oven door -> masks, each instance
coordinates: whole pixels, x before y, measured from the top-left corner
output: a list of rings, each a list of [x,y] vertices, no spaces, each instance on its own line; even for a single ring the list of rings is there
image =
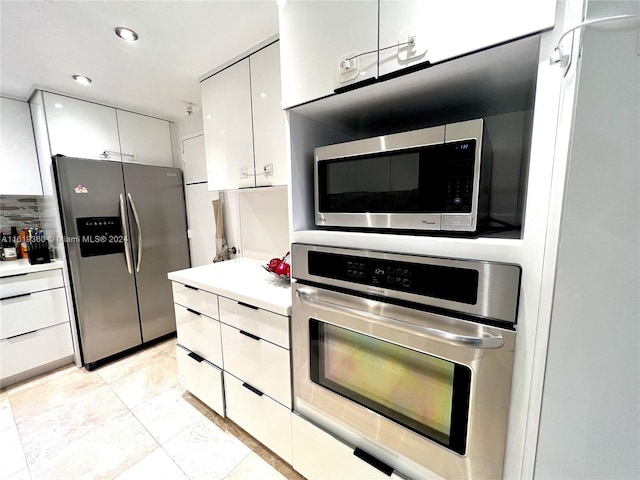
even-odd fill
[[[294,405],[297,412],[397,470],[410,476],[423,477],[429,471],[447,478],[500,478],[502,474],[512,370],[515,332],[305,285],[293,283],[292,347],[294,378]]]

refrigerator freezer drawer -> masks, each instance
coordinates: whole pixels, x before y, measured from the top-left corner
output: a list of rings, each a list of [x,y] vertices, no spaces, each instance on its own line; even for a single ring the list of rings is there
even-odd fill
[[[179,344],[176,353],[179,381],[185,388],[224,418],[225,414],[223,380],[222,371],[212,364],[194,354]]]

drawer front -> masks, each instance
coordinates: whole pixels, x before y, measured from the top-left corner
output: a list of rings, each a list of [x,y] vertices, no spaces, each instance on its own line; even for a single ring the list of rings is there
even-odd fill
[[[260,395],[245,387],[247,384],[225,371],[224,375],[225,383],[225,391],[227,406],[227,416],[245,430],[287,462],[292,463],[291,411],[264,394]]]
[[[354,449],[312,424],[297,415],[293,414],[292,419],[293,458],[292,463],[294,469],[310,480],[389,480],[401,480],[395,473],[388,476],[354,455]]]
[[[63,358],[73,354],[70,326],[67,322],[13,338],[0,340],[0,378],[4,379],[13,375],[18,374]]]
[[[225,416],[223,382],[222,371],[212,364],[203,359],[199,358],[191,352],[179,344],[176,353],[179,381],[183,386],[221,416]]]
[[[225,323],[252,334],[288,349],[290,348],[289,333],[289,317],[280,315],[223,297],[219,297],[220,313],[220,320]]]
[[[172,287],[174,302],[215,319],[219,319],[218,306],[218,296],[209,292],[175,282],[172,282]]]
[[[223,368],[222,350],[220,326],[220,322],[207,316],[188,309],[178,304],[174,304],[178,342],[191,351],[204,358],[208,361]]]
[[[4,339],[69,321],[66,299],[64,288],[52,289],[0,300],[0,338]]]
[[[64,286],[63,278],[61,269],[50,270],[25,274],[3,277],[0,278],[0,299],[7,297],[29,293],[56,288]]]
[[[221,327],[225,370],[260,390],[290,409],[292,405],[291,394],[290,351],[247,333],[243,333],[237,329],[223,323]]]

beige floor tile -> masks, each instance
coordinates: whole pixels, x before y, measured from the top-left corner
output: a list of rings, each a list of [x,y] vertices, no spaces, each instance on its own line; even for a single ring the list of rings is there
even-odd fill
[[[26,468],[27,464],[17,427],[13,426],[0,432],[0,479],[8,478]]]
[[[222,431],[206,419],[200,419],[162,446],[168,454],[191,480],[220,480],[225,478],[251,451],[248,447],[234,437]]]
[[[134,480],[151,479],[174,480],[188,480],[183,472],[162,448],[158,448],[127,470],[117,477],[115,480]]]
[[[103,380],[96,374],[72,365],[15,386],[8,389],[8,395],[16,422],[19,424],[32,418],[46,411],[66,403],[70,400],[91,391],[104,385]]]
[[[0,475],[0,478],[3,478],[3,480],[31,480],[31,477],[28,468],[25,468],[10,476],[5,479]]]
[[[305,480],[305,477],[304,477],[294,470],[292,466],[273,453],[272,451],[268,449],[262,444],[258,443],[258,445],[253,449],[253,453],[259,456],[264,461],[288,480]]]
[[[161,445],[189,426],[202,416],[196,411],[182,398],[183,388],[178,385],[164,392],[139,405],[132,410],[134,414],[142,424],[154,437]]]
[[[177,343],[177,338],[173,338],[163,342],[154,347],[158,350],[171,357],[175,357],[176,354],[175,351]]]
[[[285,477],[256,454],[252,452],[224,479],[227,480],[252,480],[256,479],[265,480],[286,480]]]
[[[81,479],[113,479],[133,466],[158,447],[157,443],[131,413],[128,412],[87,433],[83,437],[52,452],[46,457],[35,463],[29,465],[32,477],[36,479],[58,480]]]
[[[128,410],[108,386],[104,385],[79,397],[62,404],[18,425],[19,430],[27,460],[30,464],[38,462],[56,451],[98,429],[105,423],[129,414]]]
[[[0,398],[0,432],[1,432],[8,428],[15,427],[15,423],[13,414],[10,402],[7,396],[5,396]]]
[[[131,410],[144,402],[176,385],[178,381],[176,360],[161,353],[157,352],[158,356],[153,359],[153,361],[145,362],[139,367],[132,370],[131,373],[109,383],[109,385],[112,389]]]
[[[117,381],[134,373],[138,370],[152,364],[165,355],[155,348],[151,347],[137,352],[131,355],[103,366],[94,371],[108,384]]]

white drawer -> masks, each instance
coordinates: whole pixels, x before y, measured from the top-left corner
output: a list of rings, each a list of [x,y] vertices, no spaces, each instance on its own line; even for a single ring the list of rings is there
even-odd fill
[[[59,269],[9,276],[5,277],[0,277],[0,298],[2,298],[29,293],[56,288],[63,287],[64,285],[62,273],[60,269]]]
[[[215,319],[219,319],[218,308],[218,296],[214,294],[186,285],[175,282],[172,282],[172,287],[174,302]]]
[[[0,378],[6,378],[47,364],[73,354],[70,326],[67,322],[13,338],[0,340]]]
[[[276,314],[272,312],[266,311],[242,302],[231,300],[224,297],[219,297],[220,315],[220,320],[225,323],[252,334],[288,349],[290,348],[289,333],[289,317]]]
[[[354,448],[349,446],[297,415],[292,413],[292,433],[293,455],[292,464],[293,468],[309,480],[401,480],[399,476],[395,473],[389,476],[354,455]]]
[[[223,367],[222,348],[220,326],[220,322],[205,315],[201,314],[177,304],[174,304],[178,342],[181,345],[219,367]]]
[[[223,380],[222,372],[219,368],[186,349],[179,344],[176,353],[179,381],[183,386],[221,416],[225,416]]]
[[[24,294],[0,300],[0,339],[4,339],[69,321],[65,292],[64,288],[56,288],[56,289]]]
[[[255,392],[250,385],[246,384],[227,372],[224,372],[227,408],[227,416],[246,431],[291,465],[292,461],[291,411],[260,392]]]
[[[291,397],[290,351],[223,323],[221,327],[225,370],[260,390],[290,409],[292,404]]]

